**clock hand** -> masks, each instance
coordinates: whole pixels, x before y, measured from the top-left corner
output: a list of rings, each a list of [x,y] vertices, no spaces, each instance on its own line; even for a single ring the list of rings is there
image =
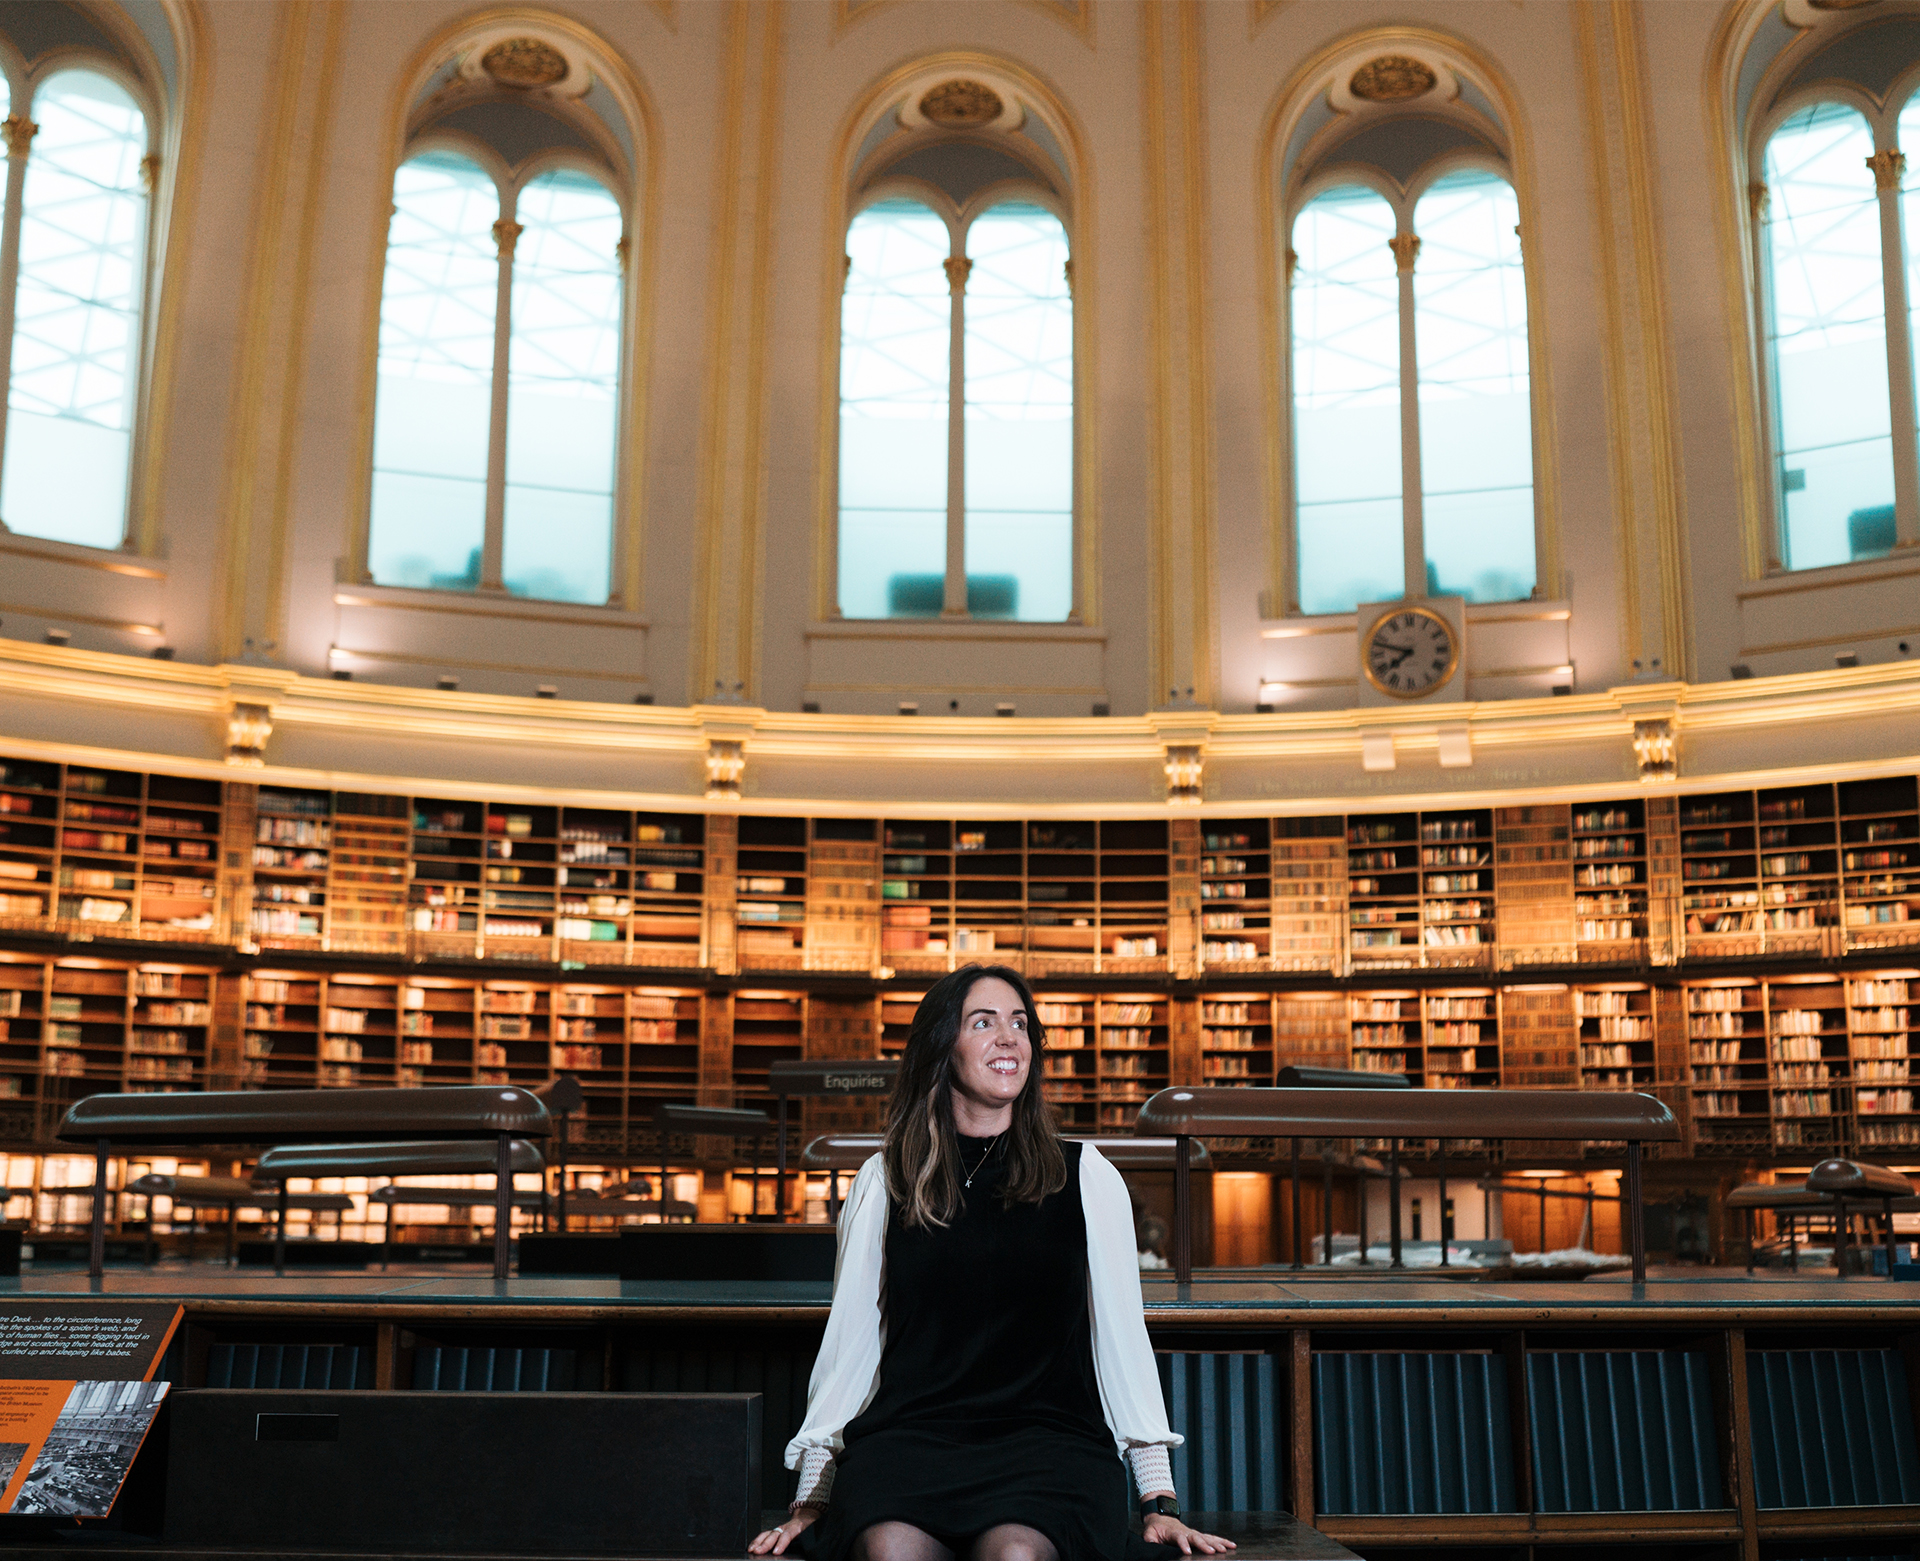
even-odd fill
[[[1376,642],[1377,648],[1391,650],[1397,652],[1396,658],[1392,665],[1396,668],[1409,657],[1416,653],[1417,647],[1409,646],[1401,646],[1384,642]]]

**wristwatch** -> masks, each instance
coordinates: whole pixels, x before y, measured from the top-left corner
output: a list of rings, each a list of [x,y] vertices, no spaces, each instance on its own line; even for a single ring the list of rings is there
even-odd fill
[[[1181,1509],[1176,1497],[1161,1495],[1141,1500],[1140,1511],[1143,1519],[1156,1515],[1163,1515],[1177,1518],[1181,1517]]]

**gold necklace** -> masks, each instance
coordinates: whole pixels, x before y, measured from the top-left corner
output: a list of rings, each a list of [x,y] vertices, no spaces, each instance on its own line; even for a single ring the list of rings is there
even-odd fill
[[[994,1152],[1002,1135],[996,1134],[971,1172],[964,1177],[964,1187],[970,1189],[974,1179]]]

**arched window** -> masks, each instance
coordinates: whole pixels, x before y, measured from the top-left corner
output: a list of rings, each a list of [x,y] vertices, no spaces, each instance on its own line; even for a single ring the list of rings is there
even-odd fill
[[[577,125],[479,78],[467,101],[429,127],[396,172],[382,297],[366,566],[374,583],[416,588],[491,592],[605,605],[612,595],[621,388],[626,217],[612,178]]]
[[[1876,191],[1874,134],[1864,115],[1844,103],[1815,102],[1795,112],[1768,139],[1763,166],[1767,195],[1761,219],[1767,275],[1767,333],[1774,394],[1775,466],[1781,502],[1781,559],[1788,568],[1818,567],[1888,553],[1895,543],[1896,483],[1890,357],[1911,350],[1903,320],[1891,319],[1884,257],[1882,205],[1898,233],[1897,190]],[[1908,413],[1902,443],[1913,445],[1911,375],[1904,386]]]
[[[1074,362],[1069,240],[1038,142],[1020,147],[1013,136],[951,139],[924,125],[884,143],[848,231],[841,333],[837,606],[847,618],[965,618],[1060,622],[1074,612]]]
[[[1507,180],[1482,166],[1445,171],[1392,200],[1369,182],[1336,182],[1307,199],[1292,224],[1291,295],[1298,601],[1306,613],[1341,613],[1364,601],[1446,594],[1477,602],[1523,599],[1535,589],[1536,564],[1526,297],[1517,234],[1517,203]]]
[[[1773,531],[1765,550],[1767,568],[1801,570],[1868,560],[1920,545],[1920,415],[1916,411],[1916,305],[1920,292],[1920,181],[1908,166],[1907,151],[1920,145],[1920,19],[1908,11],[1858,13],[1791,0],[1781,15],[1788,25],[1757,33],[1742,61],[1733,106],[1745,124],[1745,174],[1751,214],[1767,462],[1774,502]]]
[[[14,534],[103,548],[119,547],[126,535],[129,482],[142,356],[142,315],[148,292],[148,183],[152,170],[148,117],[125,86],[103,71],[77,66],[48,73],[27,95],[15,81],[4,83],[9,156],[0,225],[0,355],[7,387],[4,439],[0,444],[0,520]]]

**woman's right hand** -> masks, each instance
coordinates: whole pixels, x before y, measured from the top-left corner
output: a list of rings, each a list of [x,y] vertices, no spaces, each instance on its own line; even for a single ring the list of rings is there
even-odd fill
[[[748,1547],[748,1554],[756,1556],[771,1555],[784,1555],[792,1541],[819,1518],[819,1509],[809,1506],[799,1508],[787,1521],[778,1527],[759,1533]]]

